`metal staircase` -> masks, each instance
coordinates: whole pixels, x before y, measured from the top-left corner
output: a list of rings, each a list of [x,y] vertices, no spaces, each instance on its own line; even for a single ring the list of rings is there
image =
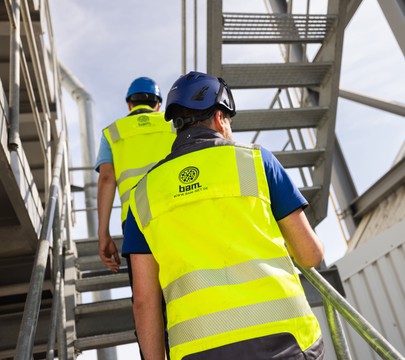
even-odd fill
[[[130,298],[120,298],[115,300],[109,300],[79,304],[75,307],[74,312],[77,338],[74,343],[75,350],[82,351],[102,347],[110,347],[137,341],[134,332],[134,324],[132,312],[132,303]],[[119,273],[112,273],[105,268],[98,255],[98,239],[76,240],[77,256],[74,265],[78,276],[75,282],[75,289],[77,293],[82,294],[86,292],[94,292],[127,287],[129,283],[126,266],[125,265],[125,259],[121,259],[122,265]],[[114,240],[117,246],[121,249],[123,237],[115,237]]]
[[[61,126],[61,120],[56,117],[56,100],[55,89],[49,64],[44,58],[40,45],[45,39],[44,34],[48,34],[49,13],[45,2],[27,1],[18,2],[8,0],[0,2],[0,205],[0,358],[11,357],[14,353],[26,298],[45,211],[45,203],[50,189],[51,177],[51,168],[55,153],[55,147],[59,134],[57,128]],[[45,351],[47,342],[53,296],[53,278],[51,261],[43,270],[44,280],[40,294],[42,299],[38,329],[35,340],[34,351],[39,354]]]
[[[314,227],[326,217],[334,139],[334,131],[344,28],[344,16],[346,9],[347,1],[329,1],[326,14],[312,14],[308,12],[295,15],[291,0],[287,6],[285,1],[268,1],[267,5],[273,12],[259,14],[243,13],[223,13],[222,0],[208,2],[207,68],[208,72],[224,78],[233,90],[246,89],[252,90],[263,89],[277,89],[273,98],[268,98],[269,108],[259,109],[239,110],[233,122],[233,132],[256,131],[256,141],[258,132],[280,130],[285,130],[288,147],[273,151],[285,168],[299,170],[302,178],[301,191],[311,204],[307,211],[307,216]],[[272,63],[269,58],[259,58],[256,63],[231,64],[222,62],[222,55],[227,45],[238,45],[244,52],[245,46],[253,44],[265,46],[279,44],[285,52],[283,62]],[[311,62],[305,51],[309,44],[319,44],[319,50]]]

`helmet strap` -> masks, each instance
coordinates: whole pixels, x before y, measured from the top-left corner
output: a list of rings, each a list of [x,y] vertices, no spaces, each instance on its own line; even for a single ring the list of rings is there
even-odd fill
[[[212,117],[212,115],[219,109],[215,107],[210,107],[212,108],[207,109],[207,111],[202,114],[198,116],[182,117],[178,117],[173,120],[174,127],[177,129],[181,129],[182,128],[186,125],[191,125],[198,122],[206,120]]]

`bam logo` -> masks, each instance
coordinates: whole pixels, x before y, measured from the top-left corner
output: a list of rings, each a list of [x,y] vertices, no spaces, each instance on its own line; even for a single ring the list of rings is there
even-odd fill
[[[183,186],[179,185],[179,192],[186,192],[192,190],[194,190],[202,187],[201,186],[198,182],[190,185]]]
[[[138,126],[142,127],[143,126],[151,126],[150,120],[149,117],[150,116],[142,115],[140,116],[139,116],[137,120],[138,122]]]
[[[180,172],[178,177],[180,181],[184,184],[186,184],[184,186],[180,185],[179,186],[179,192],[186,192],[191,190],[195,190],[199,188],[201,188],[201,186],[198,182],[193,184],[190,183],[193,183],[198,178],[199,174],[199,169],[195,167],[191,166],[184,169]]]

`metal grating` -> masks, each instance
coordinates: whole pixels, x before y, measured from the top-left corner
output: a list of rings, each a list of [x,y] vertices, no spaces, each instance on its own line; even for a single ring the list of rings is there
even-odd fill
[[[294,87],[301,87],[318,86],[323,82],[330,72],[333,64],[329,63],[316,64],[312,63],[281,63],[279,64],[231,64],[223,65],[222,75],[232,89],[267,88]]]
[[[289,129],[316,128],[322,120],[327,114],[329,108],[323,107],[314,107],[312,108],[275,109],[261,110],[242,110],[238,111],[232,122],[232,132],[251,131],[255,131]]]
[[[334,25],[336,20],[336,16],[330,15],[303,15],[281,14],[252,14],[230,13],[223,13],[223,19],[224,23],[222,37],[224,44],[249,44],[296,43],[322,43]]]

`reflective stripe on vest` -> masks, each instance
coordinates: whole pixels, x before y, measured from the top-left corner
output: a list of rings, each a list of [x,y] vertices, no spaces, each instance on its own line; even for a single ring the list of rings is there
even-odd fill
[[[272,323],[305,316],[311,315],[311,310],[307,305],[307,301],[304,295],[291,298],[281,299],[230,309],[209,314],[185,321],[174,326],[169,330],[170,346],[173,347],[189,342],[215,335],[262,324]],[[193,329],[199,329],[198,333]]]
[[[269,259],[256,259],[224,268],[216,269],[205,269],[190,272],[175,280],[162,290],[167,303],[193,292],[209,287],[226,285],[237,284],[243,281],[250,281],[269,276],[290,274],[291,275],[295,273],[291,264],[290,257],[284,257]]]
[[[285,247],[280,231],[271,211],[268,186],[260,149],[230,145],[215,146],[183,155],[159,165],[146,175],[131,193],[130,200],[131,209],[159,267],[159,281],[166,301],[171,359],[176,360],[188,355],[232,343],[283,332],[291,333],[303,351],[311,346],[320,336],[319,325],[308,304],[293,265]]]
[[[131,111],[131,115],[116,121],[103,130],[104,133],[110,145],[113,156],[114,170],[121,202],[121,222],[125,221],[128,212],[130,191],[148,170],[152,168],[156,163],[165,157],[171,150],[171,146],[176,136],[175,130],[171,122],[166,122],[162,113],[154,112],[150,112],[151,108],[147,106],[136,106]],[[134,115],[132,114],[143,110],[144,108],[147,112]]]

